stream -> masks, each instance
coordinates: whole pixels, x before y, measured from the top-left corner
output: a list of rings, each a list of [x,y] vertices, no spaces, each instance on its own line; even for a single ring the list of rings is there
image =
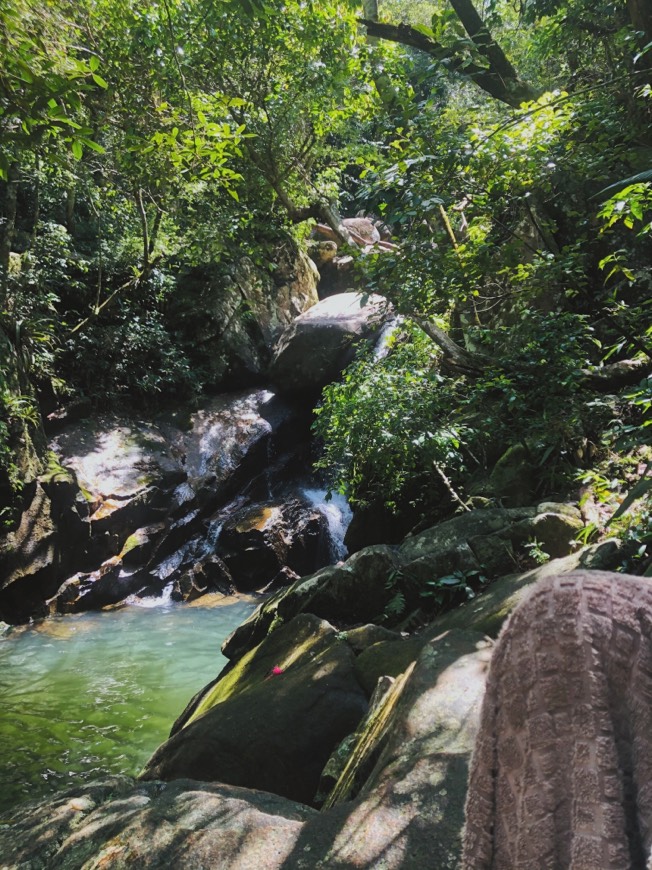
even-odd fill
[[[226,588],[261,589],[279,572],[294,546],[304,574],[345,557],[344,536],[352,514],[344,497],[329,494],[311,472],[301,438],[305,435],[293,412],[269,392],[257,390],[211,398],[184,429],[164,418],[159,424],[128,418],[88,419],[60,433],[56,444],[61,459],[74,469],[92,505],[91,539],[66,540],[66,550],[89,547],[97,566],[88,574],[75,574],[59,615],[9,629],[0,639],[0,821],[19,802],[44,798],[58,791],[113,774],[137,775],[193,696],[216,677],[226,662],[220,651],[222,641],[252,613],[260,598],[201,593],[221,588],[211,584],[211,571],[228,570],[215,557],[230,555],[219,548],[222,525],[246,505],[254,511],[299,504],[305,513],[288,508],[294,526],[271,532],[269,540],[244,538],[243,553],[258,545],[254,558],[270,560],[269,576],[257,578],[258,586],[246,585],[237,562]],[[189,576],[198,580],[187,603],[176,603],[174,584]],[[323,520],[316,530],[311,513],[322,513]],[[129,535],[136,543],[118,556]],[[134,534],[147,525],[143,540]]]
[[[156,747],[168,736],[171,726],[192,696],[218,673],[226,662],[219,649],[227,635],[251,613],[255,605],[251,600],[230,598],[220,606],[182,605],[149,600],[158,606],[129,606],[116,610],[53,618],[8,631],[0,640],[0,813],[11,809],[20,801],[41,798],[62,789],[111,774],[136,775]]]

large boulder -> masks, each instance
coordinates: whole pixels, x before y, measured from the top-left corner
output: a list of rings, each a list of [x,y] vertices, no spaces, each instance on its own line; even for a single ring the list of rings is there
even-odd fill
[[[353,359],[357,343],[378,333],[387,317],[387,302],[380,296],[367,296],[357,293],[341,293],[323,300],[296,319],[282,334],[277,342],[269,372],[271,378],[281,393],[316,393],[329,383],[337,379],[340,373]]]
[[[260,503],[245,507],[231,515],[224,524],[217,542],[219,551],[239,590],[246,591],[262,588],[275,579],[285,567],[297,575],[313,573],[328,562],[330,553],[328,523],[323,513],[297,499],[288,501]]]
[[[182,777],[217,781],[268,791],[309,804],[316,793],[322,768],[335,745],[356,727],[367,708],[367,699],[355,676],[353,651],[329,624],[310,615],[301,615],[272,635],[195,699],[176,726],[172,737],[157,750],[141,775],[146,779],[176,779]]]
[[[280,333],[296,317],[318,302],[317,290],[318,272],[313,263],[289,236],[278,244],[268,264],[256,264],[247,256],[229,265],[195,267],[181,274],[167,313],[185,346],[193,367],[201,372],[206,385],[212,389],[223,389],[260,383],[269,362],[273,343]]]
[[[492,508],[466,513],[405,539],[399,550],[399,557],[405,572],[414,575],[440,576],[454,572],[482,571],[489,578],[510,572],[525,559],[528,544],[536,544],[547,556],[555,558],[566,555],[576,549],[576,535],[584,527],[579,509],[571,505],[543,503],[535,507],[511,508]]]

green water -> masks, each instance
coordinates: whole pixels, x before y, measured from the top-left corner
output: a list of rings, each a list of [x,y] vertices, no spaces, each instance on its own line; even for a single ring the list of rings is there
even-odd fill
[[[116,611],[54,618],[33,626],[14,629],[0,639],[0,813],[18,803],[112,773],[136,774],[160,742],[167,738],[171,725],[194,693],[216,676],[226,661],[219,652],[222,640],[253,611],[253,603],[238,601],[213,608],[172,605],[157,608],[129,607]]]

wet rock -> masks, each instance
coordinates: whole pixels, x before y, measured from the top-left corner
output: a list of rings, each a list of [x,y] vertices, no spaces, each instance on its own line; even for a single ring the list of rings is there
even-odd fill
[[[218,867],[224,870],[247,870],[254,867],[279,870],[291,854],[304,821],[317,813],[309,808],[267,793],[248,791],[230,786],[183,780],[171,783],[135,782],[129,777],[116,777],[69,791],[46,804],[29,806],[12,813],[11,824],[0,826],[0,859],[7,870],[25,870],[38,867],[53,870],[80,870],[92,860],[97,867],[139,867],[163,870],[176,867]]]
[[[46,602],[51,613],[76,613],[91,610],[97,610],[120,603],[130,596],[143,592],[147,587],[151,587],[152,577],[144,571],[124,571],[120,558],[114,557],[105,562],[97,571],[85,574],[79,573],[66,580],[53,597]],[[161,594],[163,583],[151,589],[150,594]]]
[[[271,378],[282,393],[315,393],[337,378],[345,366],[353,359],[357,342],[369,338],[378,332],[387,316],[385,299],[378,296],[365,297],[356,293],[342,293],[321,301],[296,319],[283,333],[277,342],[269,372]]]
[[[219,781],[268,791],[309,804],[316,792],[321,771],[333,747],[355,727],[367,708],[367,699],[355,676],[353,653],[348,645],[329,624],[311,615],[301,615],[274,633],[207,689],[185,713],[173,736],[157,750],[143,772],[145,779],[174,779],[185,777]]]
[[[73,430],[63,430],[53,442],[60,455],[78,474],[86,516],[83,520],[87,541],[77,551],[67,573],[78,572],[65,583],[58,598],[53,595],[66,574],[61,572],[47,586],[38,605],[42,610],[44,598],[49,600],[50,609],[63,612],[111,605],[134,593],[158,595],[167,584],[176,581],[176,595],[180,598],[194,597],[202,591],[229,590],[233,584],[226,568],[217,576],[210,552],[198,554],[189,541],[206,537],[208,517],[223,502],[265,468],[278,440],[283,443],[283,429],[293,418],[291,408],[264,390],[211,398],[202,409],[183,418],[180,413],[166,413],[151,421],[116,416],[90,418]],[[62,504],[51,534],[66,529]],[[63,484],[53,480],[47,484],[60,495],[67,491]],[[311,571],[312,565],[301,565],[301,570]],[[202,566],[190,577],[198,561]]]
[[[327,521],[321,512],[297,500],[288,502],[276,503],[271,502],[249,506],[237,512],[226,521],[218,539],[218,545],[223,558],[239,589],[246,591],[263,587],[272,582],[285,567],[298,575],[311,573],[329,561],[329,541]]]
[[[206,401],[203,407],[190,416],[187,428],[182,430],[164,416],[161,420],[161,426],[186,472],[190,483],[196,492],[207,486],[212,493],[224,497],[235,494],[241,485],[265,469],[269,463],[270,453],[278,440],[282,440],[285,427],[295,429],[296,422],[292,408],[268,390],[254,390],[218,396]]]
[[[217,592],[227,595],[232,594],[235,590],[233,579],[226,565],[217,555],[213,554],[194,564],[191,570],[187,571],[173,581],[172,599],[178,601],[192,601],[206,594]]]

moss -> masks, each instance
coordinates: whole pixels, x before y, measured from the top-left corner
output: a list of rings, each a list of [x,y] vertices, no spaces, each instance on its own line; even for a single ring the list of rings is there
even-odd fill
[[[122,558],[129,552],[139,546],[142,542],[144,536],[142,530],[138,530],[127,538],[120,553],[120,558]]]
[[[304,656],[308,656],[312,648],[322,643],[323,634],[316,633],[282,651],[275,649],[275,644],[268,644],[264,641],[246,654],[215,684],[211,686],[204,696],[200,698],[194,710],[185,723],[185,727],[217,705],[236,695],[242,694],[257,685],[269,676],[272,667],[277,666],[284,671],[298,663]]]
[[[323,809],[328,809],[351,798],[358,792],[360,783],[365,780],[370,771],[370,763],[380,747],[393,721],[393,714],[405,686],[415,666],[412,662],[405,671],[396,678],[377,705],[369,713],[356,733],[357,740],[337,782],[324,802]]]
[[[45,484],[52,483],[65,483],[76,484],[76,478],[74,472],[70,469],[63,466],[54,452],[48,451],[46,458],[46,466],[44,471],[39,477],[40,482]]]
[[[244,533],[255,530],[263,531],[274,518],[280,513],[279,508],[275,507],[264,507],[257,510],[250,512],[241,522],[237,524],[236,529],[237,533]]]

